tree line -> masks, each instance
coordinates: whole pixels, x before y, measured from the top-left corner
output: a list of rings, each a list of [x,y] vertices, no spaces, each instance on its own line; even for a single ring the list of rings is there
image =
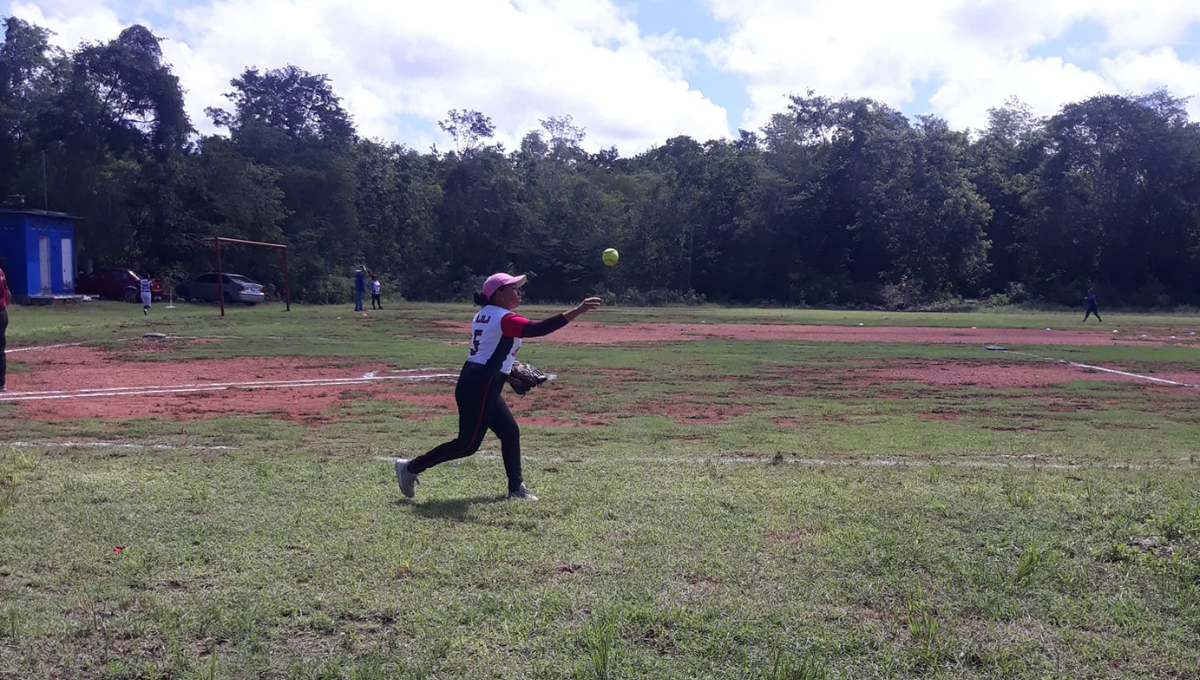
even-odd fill
[[[136,24],[108,43],[86,43],[69,53],[50,45],[50,31],[10,16],[0,54],[0,196],[25,195],[29,206],[76,214],[77,262],[132,266],[172,278],[213,268],[212,236],[288,244],[293,298],[313,302],[345,301],[351,294],[350,272],[363,264],[411,300],[465,299],[485,275],[500,270],[532,273],[534,296],[568,299],[601,292],[632,302],[706,300],[744,304],[888,306],[962,298],[1076,304],[1091,286],[1109,303],[1157,308],[1200,303],[1200,131],[1188,118],[1185,101],[1163,90],[1141,95],[1098,95],[1039,119],[1017,99],[991,110],[986,129],[958,131],[936,116],[909,117],[873,99],[797,95],[760,130],[702,143],[681,135],[630,158],[611,148],[590,154],[581,146],[587,132],[568,115],[547,118],[510,150],[495,142],[492,119],[477,110],[451,110],[440,124],[455,148],[420,151],[396,143],[360,137],[328,78],[291,65],[263,70],[253,66],[231,81],[226,106],[205,111],[220,134],[198,135],[185,110],[180,82],[163,59],[158,37]],[[284,276],[276,257],[244,248],[226,248],[225,268],[279,286]],[[598,256],[606,246],[621,250],[621,265],[606,269]]]

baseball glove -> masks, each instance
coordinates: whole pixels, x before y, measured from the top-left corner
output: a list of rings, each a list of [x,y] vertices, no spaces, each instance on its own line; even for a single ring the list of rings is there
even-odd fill
[[[533,388],[540,385],[548,380],[548,376],[534,365],[514,360],[507,381],[517,395],[523,395]]]

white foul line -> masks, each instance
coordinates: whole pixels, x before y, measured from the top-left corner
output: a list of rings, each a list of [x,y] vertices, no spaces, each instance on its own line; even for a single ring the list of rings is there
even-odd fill
[[[35,346],[11,349],[6,349],[4,354],[21,352],[47,350],[68,347],[80,346],[83,343],[72,343],[68,344],[59,344],[47,346]]]
[[[660,465],[678,465],[682,464],[715,465],[757,464],[765,466],[782,465],[806,467],[922,468],[939,467],[956,467],[978,469],[1042,469],[1063,471],[1097,469],[1108,470],[1158,470],[1163,469],[1194,470],[1196,466],[1178,465],[1107,464],[1077,464],[1038,462],[1035,456],[1027,456],[1015,461],[891,459],[815,459],[797,458],[777,460],[770,458],[720,457],[706,457],[702,455],[695,457],[640,457],[616,458],[618,462]],[[587,460],[557,457],[541,458],[522,454],[523,460],[545,463],[592,463],[614,460],[609,458]],[[491,453],[483,453],[474,457],[485,460],[502,460],[501,456]],[[393,457],[377,456],[375,460],[394,463],[400,459]]]
[[[17,441],[15,442],[0,443],[0,447],[27,448],[104,448],[127,449],[178,450],[235,450],[235,447],[218,445],[205,446],[191,445],[145,444],[105,442],[33,442]]]
[[[1119,370],[1073,362],[1067,362],[1072,366],[1125,376],[1170,385],[1196,389],[1200,389],[1200,385],[1183,383],[1166,379],[1136,374]]]
[[[36,401],[104,397],[194,393],[240,389],[244,390],[315,387],[338,387],[396,380],[414,382],[458,377],[457,373],[441,373],[418,375],[379,376],[369,373],[359,378],[320,378],[301,380],[255,381],[181,385],[102,388],[83,388],[75,390],[62,390],[15,392],[0,393],[0,401]]]
[[[1133,373],[1099,366],[1084,364],[1067,360],[1044,357],[1030,353],[1011,350],[1002,350],[1010,354],[1028,356],[1036,359],[1064,364],[1074,367],[1093,370],[1172,386],[1196,389],[1200,389],[1200,385],[1184,383],[1167,379]]]

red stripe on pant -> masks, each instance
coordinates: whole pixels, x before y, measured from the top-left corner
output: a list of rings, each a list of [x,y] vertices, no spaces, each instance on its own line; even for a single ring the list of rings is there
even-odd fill
[[[419,474],[425,470],[442,463],[469,456],[476,452],[481,444],[487,428],[485,416],[488,412],[488,400],[501,398],[491,393],[497,377],[493,371],[475,372],[465,369],[461,375],[456,390],[479,390],[482,394],[455,396],[459,403],[460,415],[459,436],[455,439],[444,443],[410,462],[407,469],[414,474]],[[465,400],[475,413],[470,413],[463,408]],[[469,426],[471,415],[474,415],[474,427]],[[481,378],[486,378],[480,386],[476,381]]]

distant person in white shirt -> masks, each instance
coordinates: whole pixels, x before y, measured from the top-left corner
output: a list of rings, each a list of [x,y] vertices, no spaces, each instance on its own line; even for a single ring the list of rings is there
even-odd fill
[[[144,315],[148,315],[152,300],[152,280],[147,276],[140,278],[140,294],[143,305],[143,311]]]
[[[379,280],[378,275],[372,273],[372,278],[370,286],[372,301],[372,309],[382,309],[381,294],[381,283]]]

